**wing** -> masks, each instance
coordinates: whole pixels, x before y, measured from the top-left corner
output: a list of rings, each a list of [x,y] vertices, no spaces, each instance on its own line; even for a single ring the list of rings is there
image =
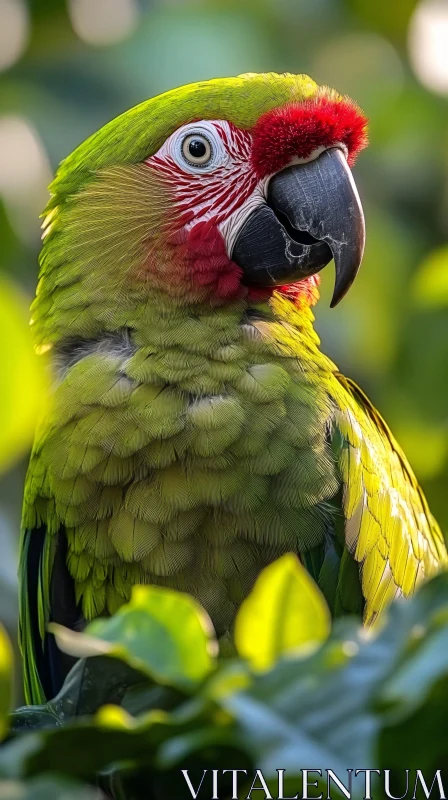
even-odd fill
[[[26,702],[30,704],[40,704],[55,696],[63,684],[64,680],[74,661],[58,650],[54,638],[47,630],[48,621],[55,621],[72,628],[79,626],[80,612],[75,600],[73,583],[66,566],[66,539],[63,530],[53,535],[49,536],[44,524],[35,529],[25,529],[22,535],[19,574],[20,584],[19,609],[19,639],[23,662],[24,687]]]
[[[348,549],[360,567],[362,589],[365,600],[365,622],[372,622],[384,607],[397,596],[411,594],[420,580],[434,573],[447,563],[447,553],[442,533],[430,512],[426,500],[404,455],[384,421],[360,389],[352,381],[335,372],[331,392],[335,405],[335,426],[334,435],[343,487],[342,503],[345,520],[345,538]]]

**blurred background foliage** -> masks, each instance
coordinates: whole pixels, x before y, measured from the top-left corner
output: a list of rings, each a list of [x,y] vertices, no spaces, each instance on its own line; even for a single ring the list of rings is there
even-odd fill
[[[354,97],[369,116],[371,145],[354,169],[365,210],[368,236],[365,259],[359,278],[345,301],[332,312],[329,308],[332,279],[331,268],[324,273],[322,299],[315,312],[324,350],[370,394],[404,447],[444,530],[448,531],[448,114],[448,0],[201,0],[0,0],[0,314],[3,384],[0,399],[2,426],[0,464],[5,468],[0,487],[0,614],[10,630],[14,630],[16,615],[15,565],[24,470],[37,401],[43,393],[42,377],[34,369],[22,308],[34,291],[40,242],[39,215],[46,201],[48,183],[59,161],[87,136],[117,114],[148,97],[182,83],[250,71],[306,72],[316,79]],[[23,420],[19,436],[12,421],[10,439],[7,419],[19,419]],[[7,393],[15,390],[15,402]]]

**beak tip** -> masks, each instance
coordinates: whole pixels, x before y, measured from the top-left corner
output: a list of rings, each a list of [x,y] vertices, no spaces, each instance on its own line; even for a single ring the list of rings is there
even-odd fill
[[[354,282],[360,268],[364,252],[365,237],[364,220],[361,209],[360,220],[362,224],[351,250],[346,250],[342,254],[340,250],[333,251],[333,258],[335,266],[336,277],[330,308],[333,308],[338,305],[348,292]]]
[[[347,292],[339,290],[335,287],[332,298],[330,304],[330,308],[332,309],[336,307],[341,301]]]
[[[360,259],[356,266],[349,270],[343,269],[345,270],[340,269],[338,264],[336,261],[336,279],[332,298],[330,304],[330,308],[334,308],[341,302],[348,292],[353,283],[359,268]]]

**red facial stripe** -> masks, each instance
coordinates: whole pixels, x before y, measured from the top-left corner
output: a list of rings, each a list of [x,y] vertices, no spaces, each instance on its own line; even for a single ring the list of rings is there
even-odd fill
[[[194,219],[199,220],[213,218],[216,225],[228,218],[253,192],[257,183],[257,176],[253,170],[250,158],[252,139],[251,134],[247,131],[239,129],[231,123],[227,123],[228,128],[216,124],[215,126],[230,156],[230,163],[224,167],[219,167],[212,172],[201,174],[199,169],[195,175],[184,171],[173,159],[169,153],[157,153],[146,161],[147,165],[153,168],[172,190],[176,206],[176,212],[171,221],[174,228],[190,223]]]
[[[260,117],[253,130],[252,162],[259,178],[275,173],[287,166],[293,157],[307,158],[319,147],[330,147],[337,143],[343,143],[347,148],[349,166],[353,164],[358,154],[367,144],[367,119],[356,105],[348,99],[333,99],[322,95],[297,104],[290,104],[270,111]]]

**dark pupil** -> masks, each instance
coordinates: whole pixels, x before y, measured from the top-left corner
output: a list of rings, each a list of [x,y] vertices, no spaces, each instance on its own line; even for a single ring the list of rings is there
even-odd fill
[[[198,139],[194,139],[189,143],[188,148],[190,155],[195,158],[199,158],[203,157],[206,153],[206,146],[203,141]]]

